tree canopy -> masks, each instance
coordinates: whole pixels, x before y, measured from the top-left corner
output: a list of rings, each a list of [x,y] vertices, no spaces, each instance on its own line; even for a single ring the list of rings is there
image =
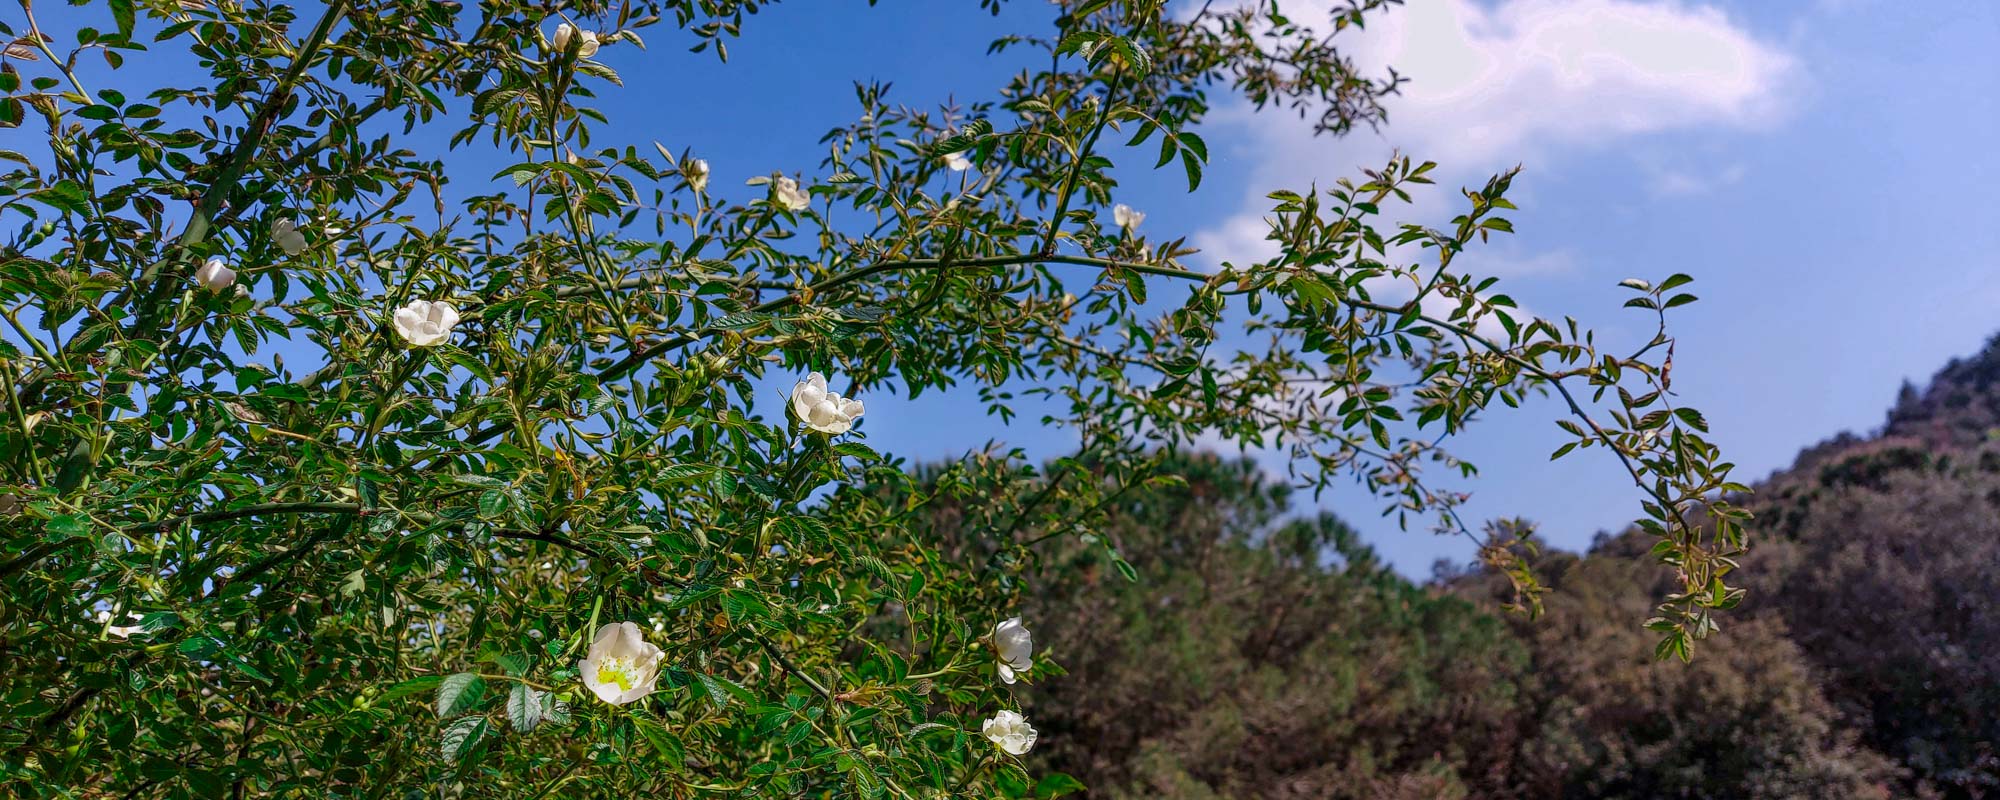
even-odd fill
[[[1671,576],[1650,613],[1659,655],[1685,658],[1743,593],[1725,581],[1744,545],[1728,462],[1707,439],[1704,417],[1672,396],[1670,310],[1693,301],[1687,274],[1624,282],[1651,335],[1615,352],[1571,319],[1535,317],[1457,256],[1511,227],[1510,172],[1465,191],[1450,220],[1383,223],[1434,168],[1409,156],[1331,186],[1270,187],[1271,258],[1247,264],[1202,257],[1119,192],[1117,157],[1178,170],[1197,189],[1209,156],[1198,126],[1222,96],[1299,113],[1327,136],[1382,122],[1398,76],[1364,74],[1338,49],[1388,0],[1347,0],[1308,20],[1273,4],[1211,4],[1179,16],[1148,0],[1057,3],[1047,27],[999,37],[995,52],[1036,52],[1035,63],[965,106],[901,105],[883,84],[857,84],[853,119],[825,132],[820,164],[776,164],[748,186],[716,184],[701,142],[626,141],[611,119],[653,76],[618,76],[598,54],[664,40],[715,57],[783,6],[763,0],[524,2],[116,0],[59,10],[22,1],[1,66],[0,378],[8,387],[0,440],[4,781],[17,796],[380,796],[423,793],[587,797],[1061,795],[1075,779],[1023,768],[1023,752],[1058,745],[1021,718],[1007,679],[1065,681],[1001,627],[1038,594],[1033,566],[1055,550],[1135,580],[1134,552],[1098,528],[1122,495],[1178,480],[1161,468],[1201,435],[1288,451],[1302,488],[1357,480],[1399,518],[1475,539],[1518,608],[1536,610],[1543,587],[1508,529],[1475,532],[1428,474],[1474,474],[1443,445],[1469,423],[1538,392],[1562,397],[1570,444],[1633,478],[1653,556]],[[1007,451],[980,454],[936,482],[867,443],[869,398],[944,389],[973,393],[1000,419],[1031,396],[1078,439],[1078,454],[1044,466]],[[781,413],[757,414],[759,388],[796,382]],[[200,68],[192,81],[147,66],[171,51]]]

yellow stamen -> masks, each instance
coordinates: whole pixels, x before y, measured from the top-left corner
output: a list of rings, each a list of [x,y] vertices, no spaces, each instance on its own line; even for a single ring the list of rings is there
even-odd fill
[[[597,679],[601,683],[615,685],[622,691],[630,691],[637,679],[636,665],[631,658],[621,657],[608,657],[599,661]]]

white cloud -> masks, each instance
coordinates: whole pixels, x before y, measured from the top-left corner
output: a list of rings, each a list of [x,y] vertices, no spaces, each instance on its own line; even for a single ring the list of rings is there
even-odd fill
[[[1647,167],[1650,177],[1650,188],[1654,194],[1661,196],[1689,196],[1702,194],[1739,183],[1747,174],[1748,170],[1746,165],[1738,163],[1717,169],[1698,170],[1652,166]]]
[[[1795,70],[1792,58],[1733,24],[1724,13],[1713,7],[1629,0],[1509,0],[1490,7],[1465,0],[1417,0],[1366,31],[1366,63],[1394,65],[1411,78],[1402,98],[1392,100],[1388,137],[1441,162],[1477,162],[1490,170],[1496,159],[1510,161],[1538,154],[1528,151],[1567,145],[1602,145],[1632,135],[1710,126],[1757,127],[1779,118],[1783,109],[1781,87]]]
[[[1559,166],[1566,155],[1664,132],[1762,128],[1784,117],[1788,88],[1799,74],[1792,56],[1740,27],[1718,8],[1686,2],[1626,0],[1410,0],[1409,5],[1375,16],[1365,30],[1342,33],[1340,43],[1371,74],[1390,64],[1410,79],[1399,96],[1388,98],[1389,120],[1378,135],[1363,130],[1343,140],[1312,136],[1310,128],[1285,111],[1258,114],[1243,107],[1215,118],[1241,146],[1232,156],[1248,160],[1253,193],[1241,211],[1194,237],[1215,261],[1251,262],[1274,253],[1265,236],[1263,192],[1278,186],[1301,189],[1311,180],[1323,187],[1364,167],[1379,167],[1393,150],[1440,163],[1437,190],[1418,194],[1416,208],[1385,211],[1384,225],[1406,220],[1439,223],[1457,211],[1457,186],[1480,184],[1487,175],[1524,162],[1532,174]],[[1667,194],[1701,191],[1735,180],[1726,169],[1652,169],[1652,191]],[[1306,0],[1285,6],[1295,19],[1324,23],[1325,0]],[[1562,254],[1511,259],[1555,264]],[[1527,189],[1517,182],[1516,202]]]

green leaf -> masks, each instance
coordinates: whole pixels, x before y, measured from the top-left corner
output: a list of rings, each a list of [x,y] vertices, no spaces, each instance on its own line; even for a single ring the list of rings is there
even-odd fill
[[[774,319],[774,315],[761,312],[738,312],[723,316],[709,323],[708,327],[712,329],[739,331],[756,327],[767,323]]]
[[[489,490],[481,494],[477,502],[479,514],[483,517],[490,518],[500,518],[506,515],[510,506],[510,501],[504,493],[496,490]]]
[[[440,740],[440,752],[447,763],[456,763],[475,748],[489,732],[490,726],[483,716],[467,716],[453,721],[444,727]]]
[[[755,697],[747,689],[725,678],[721,678],[700,672],[697,677],[718,709],[727,706],[729,698],[733,697],[746,703],[754,703]]]
[[[272,684],[271,678],[245,660],[233,645],[212,635],[201,634],[189,638],[183,641],[178,649],[185,655],[193,659],[225,663],[235,668],[247,676],[262,683]]]
[[[356,595],[365,590],[366,586],[366,569],[357,569],[350,572],[343,580],[340,585],[339,590],[342,596],[349,597]]]
[[[1045,775],[1035,786],[1034,793],[1037,798],[1056,798],[1088,789],[1081,781],[1067,774],[1058,772]]]
[[[541,702],[541,714],[545,721],[555,724],[565,724],[571,720],[569,705],[558,699],[554,693],[542,691],[539,695]]]
[[[484,694],[486,681],[475,673],[456,673],[443,679],[439,686],[435,704],[438,716],[442,718],[447,718],[465,713],[477,707]]]
[[[682,768],[685,760],[685,750],[680,740],[662,725],[649,719],[635,716],[633,723],[653,751],[670,767],[677,770]]]
[[[394,684],[384,690],[375,698],[375,702],[382,703],[432,690],[441,684],[443,680],[443,676],[423,676]]]
[[[713,476],[717,471],[715,467],[703,464],[675,464],[663,468],[657,476],[659,480],[672,483],[699,481]]]
[[[518,731],[531,732],[540,724],[543,718],[544,704],[543,694],[525,684],[516,683],[510,691],[506,705],[506,711],[509,724]]]
[[[775,518],[771,524],[773,529],[782,535],[786,541],[794,545],[805,544],[819,544],[829,541],[832,537],[831,531],[825,522],[815,518],[802,516],[787,516]]]
[[[88,520],[84,516],[71,514],[54,517],[47,522],[45,527],[47,532],[56,536],[66,537],[87,535],[90,529]]]

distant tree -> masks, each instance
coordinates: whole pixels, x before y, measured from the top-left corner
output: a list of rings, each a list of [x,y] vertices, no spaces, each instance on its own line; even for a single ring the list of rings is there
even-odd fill
[[[1189,455],[1162,463],[1159,474],[1173,478],[1118,494],[1095,530],[1144,576],[1130,584],[1104,562],[1101,551],[1076,541],[1049,552],[1030,575],[1035,585],[1025,608],[1064,674],[1028,690],[1028,707],[1051,735],[1043,756],[1052,768],[1083,776],[1105,796],[1139,798],[1326,798],[1437,797],[1447,786],[1489,792],[1504,780],[1526,655],[1500,622],[1462,599],[1434,594],[1390,572],[1349,526],[1329,514],[1300,519],[1290,514],[1291,492],[1248,461]]]
[[[1658,664],[1647,632],[1623,624],[1671,579],[1650,569],[1644,536],[1609,537],[1589,558],[1540,551],[1532,535],[1516,545],[1550,581],[1544,619],[1507,621],[1493,613],[1514,591],[1506,577],[1479,570],[1458,576],[1454,592],[1418,586],[1388,570],[1350,528],[1331,515],[1292,517],[1292,492],[1244,460],[1178,454],[1161,458],[1146,481],[1102,480],[1101,465],[1073,462],[1076,507],[1050,509],[1051,518],[1081,520],[1091,533],[1038,547],[1024,572],[1023,614],[1037,632],[1043,668],[1021,692],[1048,741],[1037,749],[1042,764],[1081,777],[1103,796],[1122,798],[1757,798],[1898,797],[1906,772],[1863,742],[1820,688],[1828,673],[1789,638],[1780,619],[1748,620],[1723,632],[1726,649],[1688,667]],[[946,557],[1004,564],[1010,554],[978,533],[993,526],[985,486],[1028,478],[996,460],[985,470],[958,465],[928,475],[910,494],[931,498],[918,525],[942,532]],[[1137,584],[1123,579],[1107,547],[1143,577]],[[1032,539],[1047,532],[1029,525],[1015,535]]]
[[[1917,437],[1937,447],[1972,448],[2000,436],[2000,334],[1988,340],[1983,351],[1968,358],[1954,359],[1938,372],[1922,391],[1905,382],[1885,424],[1884,435]]]
[[[1537,567],[1552,578],[1545,619],[1535,624],[1513,625],[1533,663],[1520,672],[1523,714],[1514,777],[1524,797],[1603,798],[1739,798],[1769,800],[1893,797],[1901,775],[1890,760],[1864,746],[1820,688],[1825,673],[1788,636],[1783,623],[1769,619],[1733,625],[1719,634],[1727,649],[1686,667],[1662,667],[1651,656],[1651,641],[1615,620],[1644,606],[1660,579],[1646,563],[1642,536],[1614,538],[1588,557],[1549,555]]]
[[[2000,793],[2000,662],[2000,490],[1999,451],[1938,455],[1936,463],[1897,457],[1907,449],[1859,448],[1823,472],[1811,492],[1773,498],[1773,516],[1795,522],[1752,566],[1765,597],[1752,611],[1782,617],[1802,649],[1829,679],[1829,694],[1863,730],[1866,741],[1907,765],[1914,774],[1959,797],[1979,797]],[[1857,473],[1874,476],[1865,482],[1841,479]]]

